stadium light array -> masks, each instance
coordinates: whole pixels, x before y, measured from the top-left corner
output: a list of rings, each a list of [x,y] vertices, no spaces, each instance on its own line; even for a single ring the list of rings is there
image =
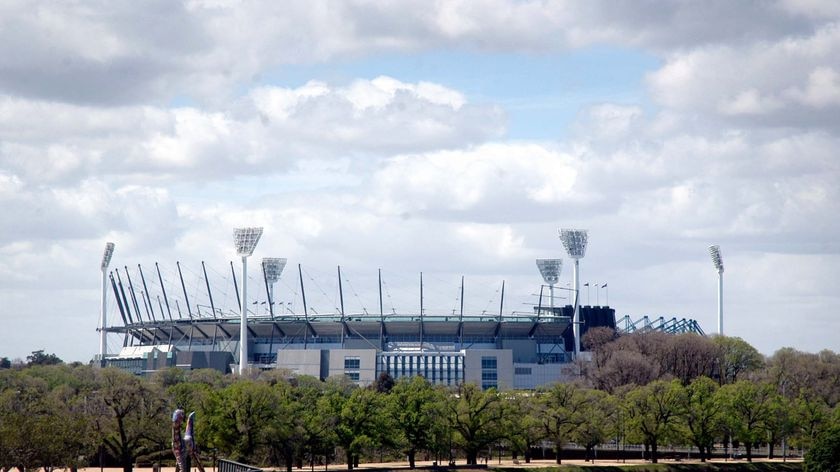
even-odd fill
[[[100,365],[104,367],[104,360],[107,353],[107,340],[106,336],[107,316],[106,278],[107,270],[111,261],[115,247],[113,242],[106,243],[101,263],[101,300],[100,347]]]
[[[588,241],[588,234],[586,230],[574,229],[560,229],[559,233],[559,237],[567,253],[574,260],[573,273],[574,297],[574,314],[573,318],[574,348],[575,359],[578,358],[580,351],[580,318],[579,295],[580,291],[579,280],[579,260],[585,256],[586,249]]]
[[[287,263],[287,258],[262,258],[262,266],[265,276],[266,282],[269,287],[269,303],[274,303],[274,284],[279,281],[279,279]]]
[[[248,304],[247,299],[247,258],[252,255],[263,232],[263,227],[246,227],[244,228],[235,228],[233,234],[235,246],[237,253],[242,259],[242,266],[243,270],[242,281],[240,329],[240,351],[239,374],[242,375],[246,372],[248,357],[248,347],[247,308]]]
[[[718,334],[723,336],[723,275],[724,269],[720,247],[717,245],[713,245],[708,248],[713,263],[718,273]]]
[[[562,259],[537,259],[536,264],[544,281],[549,287],[550,292],[549,295],[551,317],[555,316],[554,307],[554,286],[558,283],[560,274],[562,269]]]

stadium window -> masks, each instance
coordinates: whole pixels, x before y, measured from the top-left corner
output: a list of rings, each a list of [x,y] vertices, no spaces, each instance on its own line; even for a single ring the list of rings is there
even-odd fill
[[[515,370],[515,375],[532,375],[532,368],[528,367],[516,367]]]
[[[344,368],[347,369],[359,369],[360,367],[360,358],[357,356],[347,356],[344,360]]]
[[[345,374],[350,380],[355,381],[359,381],[360,376],[359,372],[345,372]]]
[[[497,361],[496,357],[482,357],[481,361],[481,365],[482,369],[496,369],[497,367]]]

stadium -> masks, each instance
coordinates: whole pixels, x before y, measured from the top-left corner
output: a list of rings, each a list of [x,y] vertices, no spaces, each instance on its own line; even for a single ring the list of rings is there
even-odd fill
[[[148,278],[141,267],[108,270],[115,245],[108,243],[102,262],[101,346],[94,362],[143,374],[170,367],[189,369],[212,368],[224,372],[251,369],[287,369],[296,374],[321,378],[344,376],[361,385],[369,385],[385,372],[394,378],[421,375],[433,383],[445,385],[473,382],[484,388],[527,389],[576,377],[575,357],[585,359],[587,352],[580,352],[580,338],[591,328],[602,326],[616,328],[615,310],[607,306],[578,305],[576,296],[569,297],[573,303],[555,307],[555,288],[563,264],[558,258],[536,260],[545,285],[540,285],[536,303],[527,312],[505,311],[503,281],[498,312],[465,313],[463,277],[460,286],[460,309],[437,313],[424,307],[423,278],[419,282],[420,310],[406,314],[384,308],[382,271],[378,275],[379,310],[345,311],[341,269],[337,273],[339,304],[334,313],[318,313],[307,305],[304,272],[298,264],[299,302],[295,305],[274,300],[274,288],[286,264],[286,259],[263,258],[259,277],[247,276],[247,260],[259,238],[251,234],[251,247],[236,246],[244,264],[238,277],[233,261],[225,277],[210,277],[203,261],[200,272],[191,272],[196,283],[185,284],[181,262],[176,262],[177,272],[164,277],[158,263]],[[634,323],[627,317],[621,319],[627,330],[658,329],[674,332],[702,332],[694,320],[681,320]],[[582,251],[575,261],[573,294],[580,294],[577,267]],[[119,322],[107,323],[108,304],[114,306]],[[108,353],[108,340],[120,339],[119,352]]]

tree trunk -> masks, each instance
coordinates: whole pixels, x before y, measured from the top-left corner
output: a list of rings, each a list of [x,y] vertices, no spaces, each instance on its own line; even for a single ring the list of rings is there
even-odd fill
[[[555,444],[556,464],[561,464],[562,462],[562,443],[558,442]]]
[[[704,445],[698,443],[694,443],[694,445],[698,448],[699,452],[699,457],[701,461],[702,462],[706,462],[706,457],[707,457],[705,453]]]
[[[477,451],[470,450],[466,451],[465,450],[466,456],[466,461],[468,465],[477,465]]]
[[[347,470],[352,472],[353,468],[353,454],[349,451],[347,451],[346,454]]]
[[[657,440],[652,440],[651,443],[651,462],[655,464],[658,463],[657,449],[658,447]]]
[[[409,468],[411,469],[415,469],[415,458],[416,452],[413,448],[412,450],[408,451],[408,456]]]
[[[768,445],[768,459],[773,459],[774,457],[774,442],[775,441],[771,440]]]
[[[530,445],[529,445],[524,452],[525,463],[528,464],[531,462],[531,457],[532,457]]]
[[[293,467],[294,457],[293,450],[287,446],[284,450],[284,460],[286,472],[292,472]]]
[[[745,444],[747,459],[748,462],[752,462],[752,443],[750,442],[746,442]]]

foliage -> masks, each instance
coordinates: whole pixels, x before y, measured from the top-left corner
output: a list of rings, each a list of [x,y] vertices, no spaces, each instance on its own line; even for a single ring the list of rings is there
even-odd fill
[[[812,447],[805,456],[804,472],[836,472],[840,466],[840,426],[836,426],[821,433],[816,439]]]
[[[44,365],[51,365],[62,364],[63,362],[59,357],[52,353],[46,354],[44,350],[38,350],[32,352],[27,358],[27,366]]]
[[[448,403],[450,424],[455,433],[454,439],[464,452],[468,465],[475,465],[478,461],[478,453],[487,446],[494,443],[503,437],[503,433],[501,429],[504,409],[499,393],[494,388],[484,391],[474,384],[459,385],[455,399]]]
[[[244,462],[292,470],[307,463],[310,468],[334,462],[336,453],[351,468],[374,457],[431,456],[441,461],[455,451],[474,465],[483,451],[500,444],[529,461],[532,448],[545,440],[552,442],[560,460],[567,442],[573,441],[589,451],[606,442],[645,444],[653,460],[661,444],[694,445],[707,457],[713,444],[727,444],[730,438],[746,446],[749,458],[755,444],[786,444],[819,452],[817,445],[840,421],[840,358],[830,350],[812,354],[783,348],[763,363],[742,340],[640,334],[615,338],[613,332],[593,330],[589,343],[601,352],[585,372],[589,384],[560,384],[534,391],[483,391],[473,383],[452,388],[437,387],[418,377],[397,380],[384,376],[365,389],[342,377],[321,380],[284,371],[264,372],[245,378],[204,369],[190,372],[172,369],[141,378],[119,370],[60,363],[46,366],[39,360],[51,357],[36,350],[29,364],[0,370],[0,466],[4,469],[41,467],[47,471],[103,464],[130,470],[136,461],[171,460],[169,413],[177,407],[197,413],[196,433],[199,449]]]

